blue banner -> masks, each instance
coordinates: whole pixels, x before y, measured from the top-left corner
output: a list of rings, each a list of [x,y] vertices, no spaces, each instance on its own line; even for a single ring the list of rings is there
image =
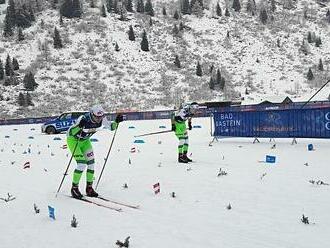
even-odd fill
[[[256,137],[279,138],[295,137],[298,138],[330,138],[330,107],[325,108],[307,109],[272,110],[268,111],[225,112],[221,113],[214,113],[214,127],[215,125],[214,135],[219,137],[223,136],[232,137]]]

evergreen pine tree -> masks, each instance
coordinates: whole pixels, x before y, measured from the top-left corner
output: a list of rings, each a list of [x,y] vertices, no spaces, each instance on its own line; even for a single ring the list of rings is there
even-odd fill
[[[233,4],[232,7],[236,12],[240,12],[241,8],[241,5],[239,0],[233,0]]]
[[[8,53],[6,60],[5,68],[5,72],[6,76],[10,76],[13,75],[13,68],[11,59]]]
[[[18,41],[20,41],[24,40],[24,37],[22,28],[21,27],[17,29],[18,31],[17,30],[18,34],[17,37]]]
[[[247,12],[253,14],[251,15],[255,15],[256,11],[256,5],[255,0],[248,0],[246,7]]]
[[[283,3],[283,8],[290,9],[292,9],[294,7],[293,2],[292,0],[284,0]]]
[[[183,0],[181,8],[181,12],[183,15],[188,14],[192,13],[191,12],[190,7],[189,0]]]
[[[179,30],[182,31],[184,30],[184,26],[182,20],[179,24]]]
[[[177,68],[181,68],[181,64],[179,58],[179,56],[177,55],[175,55],[175,59],[174,63]]]
[[[152,18],[150,16],[149,23],[150,28],[153,24]]]
[[[10,18],[8,14],[6,14],[4,22],[4,29],[3,34],[5,37],[9,37],[13,35],[13,25]]]
[[[212,74],[214,67],[213,63],[210,67],[209,72],[211,74]]]
[[[173,16],[174,19],[178,20],[180,17],[178,11],[179,10],[175,10],[175,12]]]
[[[13,58],[12,60],[12,64],[13,70],[19,70],[19,66],[18,62],[16,58]]]
[[[62,42],[59,32],[55,26],[54,33],[53,41],[54,47],[56,49],[64,48],[63,47]]]
[[[268,15],[266,9],[264,8],[263,7],[260,11],[260,17],[261,23],[265,25],[266,24],[267,24],[268,19]]]
[[[209,87],[212,91],[213,90],[215,89],[215,85],[214,80],[212,75],[210,76]]]
[[[133,8],[133,4],[132,0],[127,0],[126,3],[126,10],[129,12],[134,12]]]
[[[307,79],[310,81],[314,79],[314,76],[312,71],[310,67],[307,74]]]
[[[145,7],[145,13],[151,16],[154,16],[154,12],[151,0],[146,0]]]
[[[220,6],[219,1],[216,6],[216,12],[217,16],[222,16],[222,10]]]
[[[0,80],[3,80],[4,78],[4,70],[2,61],[0,59]]]
[[[103,17],[107,17],[106,10],[105,6],[103,5],[102,4],[101,11],[101,16]]]
[[[230,13],[227,7],[225,11],[225,16],[229,17],[230,15]]]
[[[34,105],[32,101],[31,94],[30,96],[29,92],[26,92],[25,99],[25,105],[28,106],[34,106]]]
[[[27,28],[31,26],[31,22],[32,22],[30,15],[26,9],[22,7],[18,7],[15,14],[15,23],[17,27]]]
[[[222,84],[221,83],[221,74],[219,69],[217,69],[216,78],[216,82],[214,82],[218,85]]]
[[[95,2],[94,1],[96,0],[89,0],[90,2],[90,8],[95,8],[96,6],[95,7]]]
[[[82,14],[82,10],[80,0],[72,0],[72,17],[75,17],[80,18]]]
[[[119,47],[116,41],[115,47],[115,51],[118,51],[116,52],[120,51]]]
[[[121,5],[119,8],[119,12],[120,16],[119,20],[124,21],[128,20],[127,19],[127,11],[124,5]]]
[[[63,26],[64,22],[63,24],[63,17],[61,13],[60,16],[59,22],[60,26]]]
[[[202,9],[204,9],[204,7],[203,0],[198,0],[198,2]]]
[[[309,43],[313,43],[312,34],[309,30],[307,37],[308,44]]]
[[[107,10],[110,14],[113,10],[113,0],[107,0],[106,3]]]
[[[13,28],[16,24],[15,20],[16,18],[16,8],[14,0],[9,0],[8,2],[7,13],[6,11],[6,16],[8,16],[9,20],[10,24],[11,22],[11,24]]]
[[[329,24],[330,22],[330,11],[328,8],[326,15],[326,19],[328,22]]]
[[[203,7],[201,6],[199,1],[197,1],[192,5],[191,12],[192,13],[197,16],[200,17],[203,15]]]
[[[198,76],[202,76],[203,72],[202,74],[202,69],[200,64],[198,60],[196,67],[196,75]]]
[[[30,91],[34,91],[38,85],[35,81],[34,76],[32,73],[33,72],[27,72],[24,77],[23,79],[23,83],[26,90]]]
[[[6,0],[0,0],[0,4],[5,4],[6,2]]]
[[[132,25],[130,25],[129,28],[128,34],[129,40],[134,41],[135,41],[135,36],[134,31]]]
[[[179,34],[179,30],[176,24],[174,24],[172,32],[174,36],[177,36]]]
[[[321,37],[317,37],[315,41],[315,45],[316,47],[320,47],[321,43],[322,45]]]
[[[324,71],[324,69],[322,59],[319,59],[318,70],[320,71]]]
[[[137,4],[136,11],[140,13],[144,13],[145,9],[144,11],[144,4],[143,0],[137,0]]]
[[[281,39],[277,38],[277,44],[276,42],[278,48],[279,46],[280,48],[280,40]]]
[[[29,7],[29,12],[28,10],[29,14],[29,18],[31,22],[34,22],[35,21],[35,17],[34,12],[31,5]]]
[[[275,0],[271,0],[271,11],[274,12],[276,11],[276,4]]]
[[[73,16],[73,9],[72,0],[63,0],[62,4],[60,6],[60,13],[61,15],[66,17],[68,18],[72,18]]]
[[[225,78],[223,77],[221,77],[220,84],[220,90],[222,90],[223,91],[225,87]]]
[[[141,44],[141,50],[144,51],[149,51],[149,45],[147,37],[147,34],[145,30],[143,32]]]
[[[58,0],[52,0],[51,3],[51,5],[52,9],[56,9],[57,8]]]
[[[120,7],[118,3],[118,0],[113,0],[113,12],[117,14],[121,13],[120,12]]]
[[[166,7],[164,5],[162,9],[162,14],[165,16],[167,16]]]
[[[310,48],[307,42],[305,42],[305,39],[303,39],[301,47],[298,49],[306,55],[310,52]]]
[[[197,0],[190,0],[190,9],[192,9],[195,4]]]
[[[21,91],[18,96],[18,97],[17,101],[19,106],[24,107],[26,103],[24,95]]]

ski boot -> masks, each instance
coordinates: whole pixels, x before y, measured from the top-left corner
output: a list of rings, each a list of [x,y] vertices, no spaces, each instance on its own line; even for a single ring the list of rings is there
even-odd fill
[[[76,184],[72,184],[71,193],[72,197],[75,198],[79,199],[83,198],[83,196],[79,190],[79,186]]]
[[[189,162],[193,162],[192,159],[191,160],[188,156],[187,158],[187,153],[184,153],[183,155],[185,159]]]
[[[188,160],[185,158],[183,154],[179,154],[178,161],[180,163],[188,163]]]
[[[92,186],[92,183],[87,183],[86,190],[86,195],[90,197],[98,197],[98,193],[96,192],[95,191]]]

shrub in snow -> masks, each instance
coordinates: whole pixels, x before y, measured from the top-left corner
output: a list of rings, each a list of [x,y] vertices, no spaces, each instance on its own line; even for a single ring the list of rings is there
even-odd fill
[[[40,210],[34,202],[34,209],[35,213],[38,213],[36,214],[40,213]]]
[[[78,223],[75,217],[75,215],[73,215],[73,219],[71,221],[71,227],[72,227],[76,228],[78,225]]]

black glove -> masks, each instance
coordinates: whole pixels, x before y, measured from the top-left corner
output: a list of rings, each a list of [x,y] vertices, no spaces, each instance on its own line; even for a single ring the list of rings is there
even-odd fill
[[[176,127],[175,124],[172,124],[172,129],[170,130],[175,131],[176,131]]]
[[[192,124],[189,120],[188,125],[188,129],[191,130],[192,130]]]
[[[118,113],[115,119],[115,122],[118,124],[123,121],[123,115],[119,114]]]

